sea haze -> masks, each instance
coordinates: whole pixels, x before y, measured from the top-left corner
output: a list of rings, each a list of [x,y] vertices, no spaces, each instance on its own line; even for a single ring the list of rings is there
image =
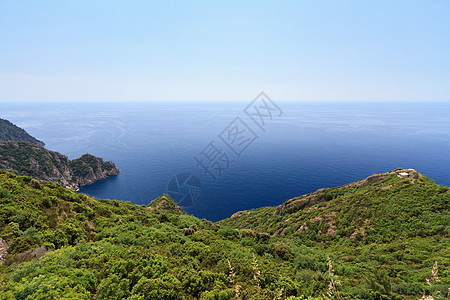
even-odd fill
[[[237,211],[265,206],[278,205],[293,197],[312,192],[320,188],[334,187],[362,179],[374,173],[384,172],[398,168],[413,168],[433,179],[440,184],[450,186],[450,105],[444,103],[424,104],[289,103],[277,102],[284,114],[266,122],[265,131],[261,130],[243,111],[248,103],[184,104],[139,103],[93,104],[0,104],[0,116],[27,130],[30,134],[46,143],[46,148],[63,153],[73,159],[87,152],[114,161],[121,170],[119,175],[82,188],[80,192],[100,198],[127,200],[135,204],[147,204],[153,199],[166,192],[169,181],[178,174],[189,173],[195,176],[203,186],[200,201],[185,210],[198,217],[216,221],[230,216]],[[259,137],[238,156],[233,153],[218,136],[237,116]],[[215,182],[194,160],[211,142],[232,161]]]

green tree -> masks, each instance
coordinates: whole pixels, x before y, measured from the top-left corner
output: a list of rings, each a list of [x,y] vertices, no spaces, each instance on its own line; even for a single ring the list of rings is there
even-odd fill
[[[104,299],[126,299],[129,295],[129,287],[130,283],[128,279],[120,279],[116,274],[112,274],[106,278],[101,281],[97,289],[97,293],[95,299],[101,300]]]

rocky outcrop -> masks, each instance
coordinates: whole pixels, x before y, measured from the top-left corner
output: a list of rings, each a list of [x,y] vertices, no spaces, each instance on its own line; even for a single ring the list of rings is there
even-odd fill
[[[394,171],[397,175],[398,177],[403,178],[417,179],[419,178],[419,174],[416,170],[412,169],[401,169]]]
[[[0,239],[0,263],[2,263],[3,262],[5,258],[8,253],[7,251],[8,249],[8,245],[1,237]]]
[[[68,157],[57,152],[51,151],[27,142],[13,142],[15,141],[3,142],[0,141],[0,168],[13,172],[19,175],[29,176],[38,180],[45,180],[58,183],[67,188],[75,190],[82,186],[87,185],[119,173],[119,170],[112,161],[105,162],[100,158],[87,154],[77,159],[70,161]]]
[[[44,143],[36,139],[27,133],[24,129],[20,128],[6,120],[0,118],[0,168],[22,175],[29,176],[37,180],[45,180],[58,183],[67,188],[75,190],[82,186],[87,185],[119,173],[119,170],[112,161],[105,162],[100,158],[87,154],[77,159],[70,161],[67,156],[44,148]]]
[[[28,134],[25,130],[8,121],[9,120],[0,119],[0,140],[5,141],[22,141],[31,143],[37,146],[42,147],[45,145],[43,141],[38,140],[32,136]]]
[[[345,186],[348,187],[365,187],[371,184],[374,184],[390,176],[395,174],[399,177],[404,178],[417,179],[419,178],[419,174],[416,170],[412,169],[396,169],[396,170],[384,173],[372,175],[363,180],[352,183],[348,185]]]
[[[301,209],[304,209],[320,203],[326,201],[326,198],[323,193],[324,189],[320,189],[316,191],[316,192],[298,197],[293,198],[287,201],[281,205],[277,206],[274,215],[283,215],[287,214],[292,213]]]
[[[69,164],[71,169],[73,173],[73,183],[77,186],[82,186],[91,184],[97,181],[105,179],[110,176],[117,175],[119,172],[119,170],[112,161],[103,162],[103,159],[97,157],[90,154],[85,154],[79,158],[71,161]]]

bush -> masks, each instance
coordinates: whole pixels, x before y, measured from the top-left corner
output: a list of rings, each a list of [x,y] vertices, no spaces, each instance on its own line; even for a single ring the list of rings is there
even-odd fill
[[[76,218],[81,221],[82,221],[82,222],[87,220],[87,217],[82,213],[77,213]]]
[[[50,238],[50,242],[54,244],[57,250],[58,249],[68,244],[67,239],[65,234],[62,230],[58,229],[56,229],[53,233],[53,234]]]
[[[19,237],[13,240],[9,247],[8,251],[13,254],[15,254],[23,252],[32,248],[38,245],[35,239],[31,237],[27,236],[29,237]]]
[[[45,208],[51,208],[52,204],[52,202],[50,198],[48,197],[46,197],[42,199],[42,203]]]
[[[29,228],[23,232],[23,237],[27,237],[31,238],[35,240],[35,244],[40,244],[41,242],[41,237],[38,231],[35,227],[31,227]]]
[[[25,230],[28,224],[29,215],[21,211],[17,211],[16,214],[8,218],[10,222],[18,223],[20,227],[21,230]]]
[[[211,300],[226,300],[233,299],[236,293],[234,289],[226,289],[222,290],[214,290],[207,292],[202,293],[200,299]]]
[[[124,299],[129,296],[129,280],[125,279],[120,279],[117,275],[113,274],[108,277],[102,280],[99,285],[97,289],[97,293],[95,299]]]
[[[9,190],[1,188],[0,189],[0,199],[3,198],[9,199],[13,197]]]
[[[376,292],[382,295],[390,296],[392,288],[391,287],[391,282],[389,277],[387,273],[383,271],[375,270],[375,271],[370,273],[366,275],[365,282],[368,289],[372,291]]]
[[[218,232],[221,236],[228,238],[230,238],[237,237],[239,234],[240,233],[236,230],[230,227],[222,227],[224,228],[220,228]]]
[[[284,260],[290,260],[294,258],[294,254],[292,248],[289,246],[281,242],[278,243],[273,246],[273,254],[278,257]]]
[[[191,269],[185,269],[181,272],[180,277],[180,279],[182,283],[183,289],[189,294],[197,298],[199,295],[204,289],[204,284],[200,275],[195,270]]]
[[[146,299],[153,300],[176,299],[181,298],[181,292],[182,286],[179,280],[175,277],[169,274],[164,274],[162,277],[154,279],[149,279],[142,277],[137,284],[133,287],[132,292],[133,294],[137,294],[142,296]]]

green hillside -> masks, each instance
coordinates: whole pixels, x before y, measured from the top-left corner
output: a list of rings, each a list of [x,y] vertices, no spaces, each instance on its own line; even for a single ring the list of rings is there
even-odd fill
[[[0,170],[0,299],[304,299],[419,299],[423,294],[446,297],[450,283],[449,223],[450,191],[448,187],[436,185],[433,181],[412,171],[404,178],[397,177],[400,171],[384,174],[339,188],[321,190],[315,193],[289,200],[281,206],[256,209],[235,214],[232,218],[216,223],[189,216],[169,197],[164,195],[144,206],[122,201],[92,198],[63,188],[58,184],[36,180]]]
[[[38,140],[32,136],[28,134],[25,130],[15,125],[9,121],[4,119],[0,119],[0,141],[17,141],[28,142],[40,147],[42,147],[45,145],[44,142]]]

